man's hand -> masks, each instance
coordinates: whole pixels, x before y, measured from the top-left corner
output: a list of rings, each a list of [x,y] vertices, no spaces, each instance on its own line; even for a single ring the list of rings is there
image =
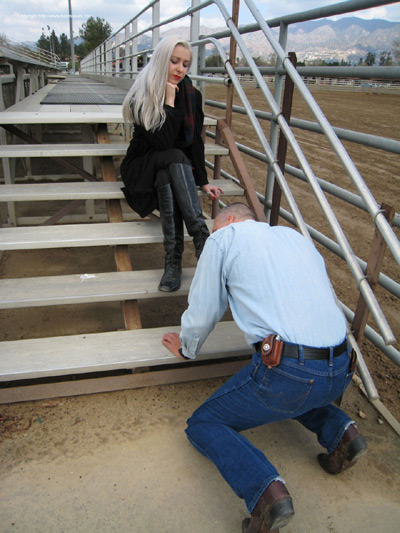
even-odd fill
[[[179,348],[181,347],[181,342],[179,336],[179,334],[172,332],[173,333],[168,333],[163,336],[162,339],[162,344],[166,347],[177,357],[181,359],[185,360],[181,355],[179,352]]]

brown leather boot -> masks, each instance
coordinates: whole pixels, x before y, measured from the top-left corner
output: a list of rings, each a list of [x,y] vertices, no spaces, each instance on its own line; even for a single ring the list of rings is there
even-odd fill
[[[256,506],[253,511],[250,518],[245,519],[242,524],[242,533],[265,533],[279,531],[278,527],[283,527],[287,525],[294,514],[292,500],[284,484],[279,481],[273,481],[259,499]]]
[[[347,429],[335,450],[329,454],[319,454],[317,457],[319,463],[324,470],[330,474],[335,475],[353,466],[359,458],[366,454],[367,450],[367,445],[359,430],[355,424],[351,424]]]

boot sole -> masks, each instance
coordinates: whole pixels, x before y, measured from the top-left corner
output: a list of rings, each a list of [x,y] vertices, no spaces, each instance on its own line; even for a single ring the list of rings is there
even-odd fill
[[[340,467],[335,471],[331,471],[329,467],[329,454],[319,454],[317,458],[320,465],[326,472],[332,475],[336,475],[354,466],[358,460],[366,454],[368,449],[365,439],[361,435],[349,443],[346,453],[346,457],[343,461]]]
[[[347,460],[350,462],[355,462],[367,453],[367,445],[365,439],[361,436],[352,441],[349,445],[347,452]]]
[[[180,287],[180,285],[177,286],[172,288],[164,286],[160,286],[159,284],[158,290],[164,292],[172,292],[177,291]]]
[[[286,526],[290,521],[295,513],[293,506],[291,497],[287,497],[279,501],[273,505],[269,513],[268,512],[267,520],[264,521],[263,526],[267,526],[268,529],[273,530],[281,528]]]

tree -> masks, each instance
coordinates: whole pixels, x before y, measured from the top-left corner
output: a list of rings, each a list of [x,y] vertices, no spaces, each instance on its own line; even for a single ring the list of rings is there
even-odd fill
[[[365,59],[365,64],[368,66],[372,66],[375,64],[376,58],[376,54],[372,53],[373,52],[368,52],[368,53]]]
[[[262,56],[253,56],[253,60],[257,66],[264,66],[266,63],[265,58]]]
[[[83,40],[84,50],[85,56],[97,47],[111,35],[112,29],[109,23],[102,19],[98,17],[95,20],[94,17],[90,17],[82,26],[79,30],[79,35]]]
[[[50,43],[49,39],[44,33],[44,31],[42,31],[42,33],[39,39],[36,44],[37,47],[45,50],[50,51]]]
[[[380,55],[379,65],[382,66],[389,66],[393,64],[391,53],[390,51],[382,51]]]
[[[58,56],[60,56],[61,52],[61,48],[60,43],[56,34],[54,30],[52,30],[50,37],[50,50]]]
[[[215,51],[205,59],[205,66],[208,67],[219,67],[223,66],[223,63],[221,58],[218,52],[216,51]]]
[[[396,65],[400,65],[400,39],[396,39],[392,44],[392,53],[394,62]]]
[[[61,33],[59,41],[60,41],[60,58],[63,62],[68,57],[70,57],[71,53],[70,41],[65,33]]]
[[[87,55],[85,46],[83,42],[79,44],[75,44],[74,49],[75,55],[80,59],[84,58]]]

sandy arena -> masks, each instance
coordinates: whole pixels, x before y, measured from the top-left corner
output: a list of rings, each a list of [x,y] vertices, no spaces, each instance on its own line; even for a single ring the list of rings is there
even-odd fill
[[[231,533],[240,531],[242,521],[247,515],[245,507],[220,477],[214,466],[192,449],[184,434],[186,419],[225,379],[220,378],[182,384],[0,406],[0,508],[2,532],[133,532]],[[285,479],[294,500],[296,515],[284,531],[288,533],[371,533],[377,531],[397,533],[400,520],[400,439],[367,400],[353,383],[344,397],[343,407],[358,423],[368,442],[369,452],[355,468],[336,477],[324,474],[314,457],[322,451],[314,437],[292,420],[246,432],[251,441],[268,455]],[[1,340],[115,330],[123,327],[121,308],[117,303],[0,311]],[[399,100],[398,95],[315,92],[315,97],[332,125],[400,139],[400,126],[393,120]],[[112,250],[94,248],[2,253],[0,260],[0,275],[5,278],[108,271],[114,269]],[[378,202],[387,202],[400,212],[399,156],[346,143],[346,147]],[[383,402],[396,418],[400,420],[400,369],[366,341],[362,350]],[[319,135],[302,132],[299,137],[316,175],[342,186],[351,187]],[[333,200],[334,209],[356,253],[366,260],[373,233],[372,226],[367,215]],[[176,325],[186,306],[186,298],[178,297],[171,300],[148,300],[140,303],[143,327]],[[324,251],[331,280],[339,298],[353,310],[357,301],[356,285],[342,261]],[[303,185],[288,177],[306,222],[325,232],[329,231],[316,203]],[[163,268],[163,256],[161,246],[142,246],[130,249],[134,269]],[[400,317],[398,300],[378,289],[378,297],[396,337],[400,338]],[[236,140],[259,150],[257,140],[247,132],[244,118],[239,117],[234,128]],[[266,168],[245,159],[258,190],[263,193]],[[383,271],[400,283],[399,269],[387,252]],[[311,115],[295,95],[293,117],[311,120]],[[253,107],[266,110],[258,89],[248,89]],[[207,90],[207,99],[223,99],[223,89],[212,87]],[[185,251],[184,266],[195,265],[193,249],[189,245]],[[294,164],[293,156],[288,152],[288,162]],[[207,109],[215,115],[223,112]]]

